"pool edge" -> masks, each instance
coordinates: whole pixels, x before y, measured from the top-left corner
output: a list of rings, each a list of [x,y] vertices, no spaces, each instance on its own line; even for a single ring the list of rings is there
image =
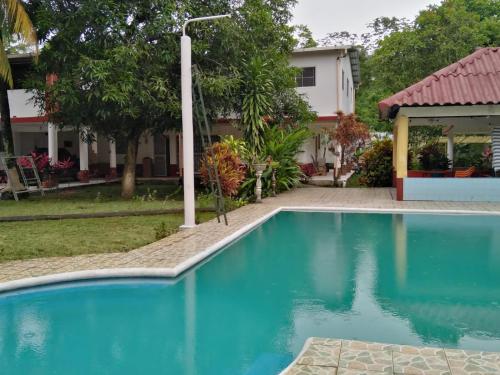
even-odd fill
[[[0,294],[7,292],[54,284],[76,281],[121,278],[175,278],[186,271],[197,265],[262,224],[280,212],[330,212],[403,214],[408,213],[431,214],[472,215],[500,216],[500,212],[496,211],[454,210],[442,210],[383,208],[358,208],[335,206],[330,207],[308,206],[281,206],[262,216],[251,223],[244,226],[204,250],[172,268],[155,268],[141,267],[121,268],[93,269],[60,273],[24,278],[0,283]]]
[[[90,280],[121,278],[166,278],[173,279],[212,256],[233,242],[237,240],[282,211],[282,207],[279,207],[264,215],[251,223],[246,225],[195,255],[174,267],[170,268],[135,267],[127,268],[113,268],[93,269],[67,272],[24,278],[0,283],[0,294],[8,292],[36,287],[75,281]]]

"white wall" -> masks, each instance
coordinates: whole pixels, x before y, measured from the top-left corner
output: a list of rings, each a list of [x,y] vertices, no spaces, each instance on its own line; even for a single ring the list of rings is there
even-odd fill
[[[293,54],[290,63],[293,66],[302,68],[307,67],[316,67],[316,86],[310,87],[298,87],[297,91],[302,94],[305,94],[313,110],[317,112],[318,116],[333,116],[337,110],[336,101],[337,94],[336,91],[337,78],[336,59],[338,55],[337,51],[323,51],[319,52],[302,52]]]
[[[21,89],[14,90],[8,90],[8,95],[10,107],[11,117],[37,117],[41,115],[40,109],[37,107],[35,105],[31,99],[33,95],[31,92]]]
[[[350,60],[348,56],[340,58],[341,72],[342,76],[342,69],[345,75],[344,83],[344,87],[343,91],[341,86],[339,92],[341,93],[340,100],[340,108],[345,114],[349,114],[354,112],[354,100],[355,90],[354,90],[352,74]],[[347,80],[350,83],[347,86]],[[340,85],[342,85],[341,81]]]
[[[321,50],[317,51],[294,52],[290,62],[292,66],[303,68],[308,67],[316,67],[316,85],[312,87],[298,87],[297,91],[302,94],[306,95],[313,110],[317,112],[318,116],[333,116],[339,109],[348,114],[354,112],[354,94],[352,74],[349,55],[345,54],[345,50]],[[342,69],[344,72],[344,89],[342,89]],[[347,78],[349,81],[349,89],[347,86]],[[337,93],[339,93],[339,99],[337,102]],[[337,58],[339,66],[337,69]]]

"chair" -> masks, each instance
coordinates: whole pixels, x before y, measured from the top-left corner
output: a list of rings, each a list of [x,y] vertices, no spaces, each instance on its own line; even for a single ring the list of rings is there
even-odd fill
[[[454,177],[457,178],[468,178],[472,177],[475,172],[476,174],[476,167],[472,166],[464,170],[459,170],[455,171]]]

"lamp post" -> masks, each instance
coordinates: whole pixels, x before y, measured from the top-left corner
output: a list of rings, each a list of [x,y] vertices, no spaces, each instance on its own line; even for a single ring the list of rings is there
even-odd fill
[[[192,83],[191,42],[191,38],[186,35],[186,28],[189,23],[201,21],[205,21],[229,17],[231,15],[219,15],[213,16],[196,18],[186,21],[183,26],[183,33],[181,39],[181,88],[182,110],[183,153],[183,178],[184,200],[184,224],[180,228],[191,228],[196,226],[195,219],[195,202],[194,179],[194,143],[192,101]]]

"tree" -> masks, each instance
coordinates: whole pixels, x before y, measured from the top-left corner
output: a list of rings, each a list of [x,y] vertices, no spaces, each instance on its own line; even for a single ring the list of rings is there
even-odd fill
[[[332,151],[335,152],[338,145],[340,148],[340,163],[341,169],[345,162],[347,157],[354,154],[370,137],[369,128],[363,123],[359,122],[355,114],[346,115],[341,111],[337,112],[338,119],[338,123],[336,127],[330,131],[330,138],[333,142],[333,147]],[[334,171],[334,179],[337,180],[341,171]]]
[[[245,83],[245,87],[242,100],[241,117],[241,125],[243,129],[245,139],[252,153],[256,155],[261,151],[263,144],[263,135],[266,125],[264,116],[271,114],[271,98],[274,91],[273,82],[271,78],[267,63],[263,61],[260,57],[255,57],[248,62],[245,69],[245,76],[242,78]]]
[[[436,71],[460,59],[473,52],[475,48],[485,46],[497,46],[500,42],[500,20],[498,16],[498,0],[445,0],[440,5],[430,6],[424,10],[412,21],[394,18],[378,18],[369,25],[369,32],[361,35],[351,34],[347,32],[332,33],[321,43],[347,43],[361,46],[361,61],[362,83],[357,94],[356,111],[362,121],[370,125],[374,130],[388,131],[392,128],[388,122],[379,120],[377,103],[381,100],[415,83]]]
[[[193,59],[203,70],[202,86],[207,97],[207,105],[211,119],[223,114],[227,116],[237,115],[237,122],[250,146],[258,151],[261,147],[263,134],[266,127],[284,123],[297,125],[309,121],[315,117],[304,97],[297,93],[295,78],[298,69],[289,66],[289,57],[298,42],[294,37],[294,28],[289,25],[292,18],[291,9],[296,0],[247,0],[232,12],[232,22],[222,23],[217,33],[210,32],[210,25],[200,24],[189,31],[193,36],[193,50],[196,51]]]
[[[135,185],[135,167],[138,143],[142,134],[162,131],[180,125],[180,66],[179,39],[183,23],[186,19],[213,14],[232,13],[232,20],[189,24],[188,32],[192,39],[193,61],[198,67],[208,115],[211,120],[236,113],[242,120],[245,102],[248,108],[252,107],[249,98],[253,94],[264,95],[258,114],[265,116],[287,106],[281,102],[285,99],[275,93],[287,92],[294,87],[295,69],[288,67],[288,58],[295,44],[292,27],[288,25],[291,18],[290,9],[296,0],[248,0],[243,3],[233,0],[188,0],[180,2],[176,0],[101,0],[69,0],[61,3],[48,0],[29,0],[29,4],[44,47],[32,84],[37,85],[36,101],[45,109],[57,108],[49,112],[52,121],[60,125],[75,126],[81,130],[89,129],[110,138],[127,143],[127,154],[122,182],[122,195],[127,198],[132,196]],[[255,76],[251,71],[253,63],[266,67],[265,90],[249,91]],[[43,83],[45,74],[57,73],[58,80],[48,89]],[[253,133],[247,127],[248,123],[240,122],[244,132]],[[293,97],[285,96],[287,101],[302,100],[298,95]],[[280,98],[279,108],[275,98]]]
[[[10,118],[10,108],[8,98],[8,89],[13,87],[13,80],[12,73],[8,57],[8,50],[13,39],[17,42],[36,48],[37,44],[36,34],[29,17],[24,8],[22,1],[18,0],[0,0],[1,31],[0,38],[0,107],[2,131],[0,133],[0,152],[3,148],[9,154],[14,154],[14,148]]]
[[[297,25],[296,27],[295,25],[295,30],[297,41],[297,47],[300,48],[311,48],[316,47],[319,45],[313,37],[312,33],[309,28],[305,25]]]
[[[52,121],[62,126],[67,125],[76,127],[84,136],[90,129],[113,140],[126,142],[127,148],[122,183],[122,197],[131,199],[135,188],[135,166],[139,141],[142,134],[161,130],[175,125],[179,118],[178,79],[178,41],[176,35],[178,24],[171,14],[173,3],[169,1],[111,1],[75,0],[59,3],[48,1],[32,1],[34,17],[41,38],[45,43],[33,82],[37,90],[36,99],[39,105],[45,108]],[[45,87],[45,76],[55,73],[58,79],[49,87]]]

